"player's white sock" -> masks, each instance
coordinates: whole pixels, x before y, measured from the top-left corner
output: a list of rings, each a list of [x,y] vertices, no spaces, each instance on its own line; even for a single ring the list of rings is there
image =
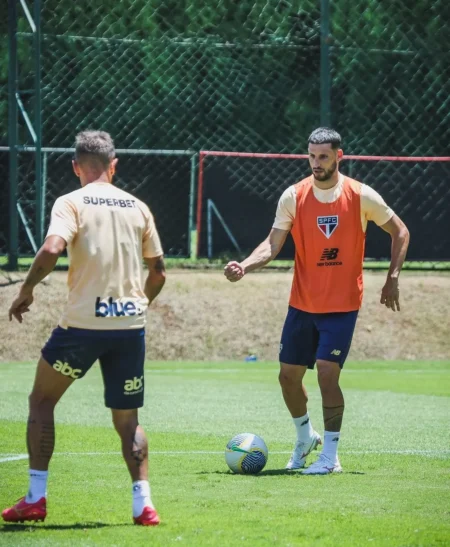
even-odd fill
[[[35,503],[43,497],[47,498],[47,487],[48,471],[44,471],[29,469],[29,489],[25,499],[26,503]]]
[[[151,500],[151,495],[149,482],[146,480],[140,480],[132,483],[133,507],[133,517],[138,517],[142,514],[144,507],[148,506],[154,509],[153,504]]]
[[[308,413],[307,412],[304,416],[296,418],[292,418],[294,423],[297,431],[297,437],[298,441],[302,442],[306,442],[310,440],[314,432]]]
[[[333,462],[337,462],[337,452],[338,444],[340,437],[340,432],[332,432],[324,431],[324,441],[322,453]]]

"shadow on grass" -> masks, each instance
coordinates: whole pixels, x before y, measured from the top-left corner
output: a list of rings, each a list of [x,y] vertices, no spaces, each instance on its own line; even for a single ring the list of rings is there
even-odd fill
[[[62,524],[48,524],[48,525],[41,523],[16,523],[4,524],[0,528],[0,532],[29,532],[55,530],[82,530],[104,528],[113,527],[134,526],[132,522],[119,524],[98,522],[88,522],[86,523]]]
[[[264,470],[259,473],[255,476],[277,476],[282,475],[291,476],[296,475],[298,474],[294,472],[283,468],[283,469]]]
[[[361,475],[366,475],[366,473],[365,472],[355,471],[345,471],[342,473],[346,474]]]
[[[272,470],[264,470],[256,474],[248,473],[244,474],[234,473],[231,471],[214,471],[210,472],[204,471],[196,473],[199,475],[210,475],[215,474],[219,475],[240,476],[251,476],[256,478],[264,476],[275,476],[280,475],[293,476],[299,474],[285,469],[274,469]]]
[[[278,476],[282,475],[299,477],[304,475],[299,471],[294,470],[278,469],[274,469],[272,470],[264,470],[256,474],[242,474],[244,476],[252,476],[256,478],[266,476]],[[213,471],[211,472],[204,471],[196,473],[199,475],[210,475],[214,474],[221,475],[227,475],[232,476],[241,474],[235,473],[231,471]],[[355,475],[365,475],[366,473],[358,471],[345,471],[340,474],[348,475],[350,474]],[[313,476],[319,476],[317,475],[310,475]]]

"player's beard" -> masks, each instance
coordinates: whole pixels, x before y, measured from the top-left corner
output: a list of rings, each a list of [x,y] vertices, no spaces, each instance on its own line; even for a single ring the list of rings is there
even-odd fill
[[[318,173],[313,171],[313,176],[314,174],[315,179],[321,182],[324,182],[328,180],[332,177],[335,172],[337,168],[337,162],[335,161],[332,165],[330,169],[323,170],[323,171]]]

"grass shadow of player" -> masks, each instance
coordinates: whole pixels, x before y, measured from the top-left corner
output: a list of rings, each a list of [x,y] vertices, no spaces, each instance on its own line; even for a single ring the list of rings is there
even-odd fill
[[[227,471],[212,471],[210,472],[206,471],[198,472],[197,475],[213,475],[211,474],[221,475],[255,477],[255,478],[265,476],[288,475],[293,475],[297,473],[284,469],[271,469],[269,470],[263,470],[260,472],[255,474],[253,473],[247,473],[243,474],[235,473],[229,470]]]
[[[313,476],[315,477],[320,476],[324,477],[330,474],[322,474],[306,475],[302,473],[303,469],[298,469],[294,470],[285,470],[263,471],[258,474],[263,476],[265,473],[269,475],[286,474],[293,476],[300,477],[306,477]],[[365,475],[366,473],[359,471],[343,471],[338,473],[330,473],[334,476],[345,475]]]
[[[241,474],[244,476],[260,477],[269,476],[278,476],[283,475],[295,477],[299,477],[308,476],[301,473],[302,470],[272,469],[267,469],[260,472],[256,474]],[[195,474],[200,475],[230,475],[228,476],[241,475],[238,473],[234,473],[231,471],[218,471],[202,471]],[[334,475],[365,475],[366,473],[359,471],[344,471],[341,473],[337,473]],[[310,475],[313,476],[327,476],[325,475]]]

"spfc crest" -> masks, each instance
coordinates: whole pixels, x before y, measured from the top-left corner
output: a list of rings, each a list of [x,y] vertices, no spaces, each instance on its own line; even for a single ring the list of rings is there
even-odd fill
[[[330,238],[332,234],[338,226],[338,215],[334,216],[317,216],[317,223],[318,227],[323,234],[328,238]]]

